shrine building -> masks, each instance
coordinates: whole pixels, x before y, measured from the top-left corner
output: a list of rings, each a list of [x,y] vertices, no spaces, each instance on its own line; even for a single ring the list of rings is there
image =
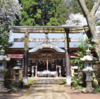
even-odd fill
[[[20,66],[22,69],[23,67],[23,77],[24,83],[27,83],[27,77],[29,76],[33,76],[38,77],[42,75],[42,71],[47,71],[51,72],[51,76],[65,76],[66,76],[69,80],[71,76],[70,71],[70,59],[76,58],[78,56],[73,53],[79,50],[75,45],[79,45],[79,38],[82,37],[83,37],[83,30],[87,31],[88,29],[87,27],[79,26],[10,26],[10,33],[9,42],[13,42],[13,46],[8,49],[9,50],[9,54],[6,55],[11,58],[11,60],[8,64],[9,67]],[[55,74],[56,72],[56,75]]]

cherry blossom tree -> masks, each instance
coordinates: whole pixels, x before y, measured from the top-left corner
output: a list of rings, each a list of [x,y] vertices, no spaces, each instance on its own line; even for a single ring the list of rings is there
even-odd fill
[[[76,14],[71,14],[70,13],[69,18],[66,22],[66,25],[78,25],[82,26],[87,25],[87,23],[86,19],[82,14],[78,13]]]
[[[20,9],[22,9],[20,4],[19,4],[18,0],[0,0],[0,46],[1,44],[4,48],[4,46],[7,47],[11,45],[8,41],[9,35],[9,25],[13,25],[13,22],[17,20],[16,16],[20,16]]]

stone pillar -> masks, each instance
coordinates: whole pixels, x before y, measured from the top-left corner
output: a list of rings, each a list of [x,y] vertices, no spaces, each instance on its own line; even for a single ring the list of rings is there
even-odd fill
[[[28,84],[28,55],[29,43],[29,36],[28,32],[25,33],[24,44],[24,70],[23,81],[24,85],[27,84]]]
[[[30,66],[31,78],[32,76],[32,66]]]
[[[61,66],[59,66],[59,77],[61,77]]]
[[[57,58],[56,61],[56,77],[58,77],[57,65]]]
[[[66,66],[66,83],[67,85],[71,85],[71,77],[70,64],[70,60],[69,47],[69,39],[68,41],[69,36],[67,32],[65,35],[65,54]]]
[[[36,58],[36,66],[34,66],[34,71],[35,69],[34,73],[35,71],[35,77],[37,77],[37,73],[38,67],[38,60]]]
[[[32,75],[34,78],[34,74],[35,70],[34,72],[34,66],[32,66]]]
[[[35,66],[35,77],[37,77],[37,66]]]

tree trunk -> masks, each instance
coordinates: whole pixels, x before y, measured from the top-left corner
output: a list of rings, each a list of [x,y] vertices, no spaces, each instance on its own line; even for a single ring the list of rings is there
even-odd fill
[[[95,50],[99,59],[100,62],[100,41],[98,37],[96,29],[95,20],[93,15],[88,15],[87,20],[89,27],[90,32],[92,36],[92,42],[95,43]]]
[[[96,29],[94,16],[90,14],[88,14],[87,17],[86,17],[89,28],[90,32],[92,36],[92,42],[96,43],[94,44],[99,44],[100,41],[98,37]]]
[[[90,13],[89,10],[88,10],[86,5],[84,1],[85,0],[78,0],[79,4],[80,5],[83,12],[87,20],[88,26],[89,26],[90,34],[92,37],[92,42],[95,43],[95,49],[98,56],[100,62],[100,41],[97,34],[95,22],[95,18],[94,15],[98,8],[100,3],[100,0],[97,0],[94,5],[92,10],[91,11]]]

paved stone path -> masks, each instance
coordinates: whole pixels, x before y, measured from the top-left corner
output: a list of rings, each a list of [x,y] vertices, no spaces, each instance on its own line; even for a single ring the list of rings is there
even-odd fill
[[[53,78],[49,79],[51,78],[46,78],[42,79],[43,78],[40,79],[35,82],[33,82],[33,83],[27,92],[28,93],[24,93],[26,94],[18,99],[70,99],[69,95],[57,84],[56,83],[54,79]]]

